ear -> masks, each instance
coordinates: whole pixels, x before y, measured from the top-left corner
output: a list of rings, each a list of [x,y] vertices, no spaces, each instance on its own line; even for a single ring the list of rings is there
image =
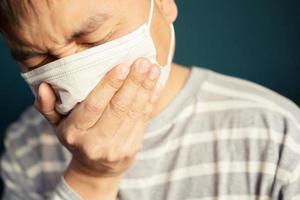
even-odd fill
[[[169,23],[173,23],[176,19],[178,14],[177,6],[176,5],[175,0],[156,0],[157,5],[164,16]]]

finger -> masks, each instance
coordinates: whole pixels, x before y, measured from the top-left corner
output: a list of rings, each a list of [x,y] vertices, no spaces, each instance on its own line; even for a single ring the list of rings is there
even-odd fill
[[[156,81],[156,85],[153,91],[150,95],[150,101],[144,105],[143,113],[141,117],[140,117],[136,120],[131,120],[133,119],[129,117],[127,122],[123,123],[130,124],[132,124],[131,129],[131,131],[126,132],[122,132],[119,134],[121,139],[122,138],[127,141],[127,143],[122,145],[124,149],[123,151],[127,152],[127,154],[131,155],[138,152],[138,151],[142,149],[142,145],[145,132],[145,128],[147,127],[149,120],[153,117],[155,113],[153,113],[156,104],[161,94],[163,88],[161,84],[157,82]]]
[[[77,129],[81,130],[85,130],[93,126],[97,122],[103,111],[113,96],[122,85],[128,74],[130,69],[130,67],[126,65],[119,65],[111,70],[102,80],[88,96],[84,101],[74,108],[67,120],[72,122],[73,126]]]
[[[145,116],[149,112],[150,112],[148,109],[153,107],[149,107],[149,100],[152,94],[153,89],[154,89],[159,77],[160,73],[160,68],[153,64],[147,77],[142,84],[142,87],[140,87],[127,114],[119,129],[117,134],[118,140],[122,143],[126,142],[131,134],[132,131],[128,130],[128,128],[131,129],[140,121],[144,122],[146,121]],[[130,141],[127,142],[131,143]],[[125,145],[120,145],[123,146]]]
[[[137,60],[133,65],[128,77],[121,88],[114,96],[105,110],[103,114],[99,120],[93,128],[97,133],[97,130],[109,130],[105,133],[102,133],[101,137],[110,137],[110,135],[115,133],[122,121],[126,115],[135,97],[138,90],[141,86],[145,79],[152,64],[147,60],[142,58]]]
[[[52,125],[56,125],[60,121],[62,117],[61,116],[55,109],[56,97],[54,92],[52,88],[46,83],[41,83],[38,89],[38,98],[36,101],[35,105],[37,108],[41,113]]]
[[[132,130],[131,135],[130,133],[128,140],[131,142],[127,144],[130,146],[126,147],[129,149],[130,152],[130,149],[135,152],[132,153],[138,153],[136,152],[142,149],[144,134],[145,136],[145,127],[146,127],[143,121],[141,119],[140,121],[136,123]],[[129,147],[134,147],[133,149]]]
[[[151,96],[160,75],[160,69],[157,65],[152,65],[147,77],[142,84],[142,87],[139,88],[137,94],[134,99],[132,104],[127,114],[127,117],[134,121],[144,118],[144,113],[146,106],[149,102]]]
[[[153,91],[150,99],[150,103],[152,104],[156,104],[160,98],[162,93],[163,87],[163,85],[161,83],[157,82],[155,87]]]
[[[126,155],[127,158],[129,158],[136,154],[142,147],[145,130],[145,123],[142,121],[144,120],[139,120],[135,122],[134,122],[130,128],[130,131],[127,132],[125,140],[122,141],[118,139],[119,145],[117,145],[120,149],[119,151]],[[129,122],[127,123],[133,123],[131,122],[133,121]],[[122,132],[119,134],[123,133],[125,132]]]

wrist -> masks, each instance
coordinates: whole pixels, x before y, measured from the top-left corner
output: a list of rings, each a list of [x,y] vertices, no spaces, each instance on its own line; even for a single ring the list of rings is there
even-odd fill
[[[88,172],[88,169],[83,169],[83,166],[79,165],[73,159],[64,174],[64,178],[67,184],[77,193],[84,199],[90,199],[88,200],[96,199],[115,200],[117,196],[118,189],[121,178],[121,175],[109,176],[95,174],[92,172]]]

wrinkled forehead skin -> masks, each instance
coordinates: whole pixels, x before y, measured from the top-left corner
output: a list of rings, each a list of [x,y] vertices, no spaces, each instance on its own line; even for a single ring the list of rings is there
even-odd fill
[[[75,33],[80,32],[85,23],[89,21],[103,21],[102,33],[116,27],[121,28],[133,29],[136,23],[140,24],[146,19],[149,14],[147,11],[151,0],[83,0],[26,0],[16,0],[14,1],[10,0],[11,4],[8,8],[13,15],[1,17],[5,24],[3,34],[8,39],[9,46],[12,46],[20,48],[24,47],[33,49],[37,51],[44,51],[47,49],[53,49],[66,43],[69,38]],[[85,27],[85,29],[93,29],[92,24],[91,26]]]

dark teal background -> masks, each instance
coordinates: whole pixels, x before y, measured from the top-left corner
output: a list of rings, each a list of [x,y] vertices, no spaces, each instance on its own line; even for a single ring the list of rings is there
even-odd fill
[[[195,65],[207,67],[222,73],[236,76],[257,82],[274,90],[290,98],[299,105],[300,99],[300,0],[294,0],[193,0],[177,0],[179,11],[179,16],[175,25],[177,36],[177,49],[175,59],[178,63],[189,65]],[[18,71],[18,67],[11,58],[3,40],[0,39],[0,65],[1,69],[0,90],[0,132],[3,133],[6,126],[12,121],[17,119],[22,110],[33,102],[31,93],[20,77]]]

